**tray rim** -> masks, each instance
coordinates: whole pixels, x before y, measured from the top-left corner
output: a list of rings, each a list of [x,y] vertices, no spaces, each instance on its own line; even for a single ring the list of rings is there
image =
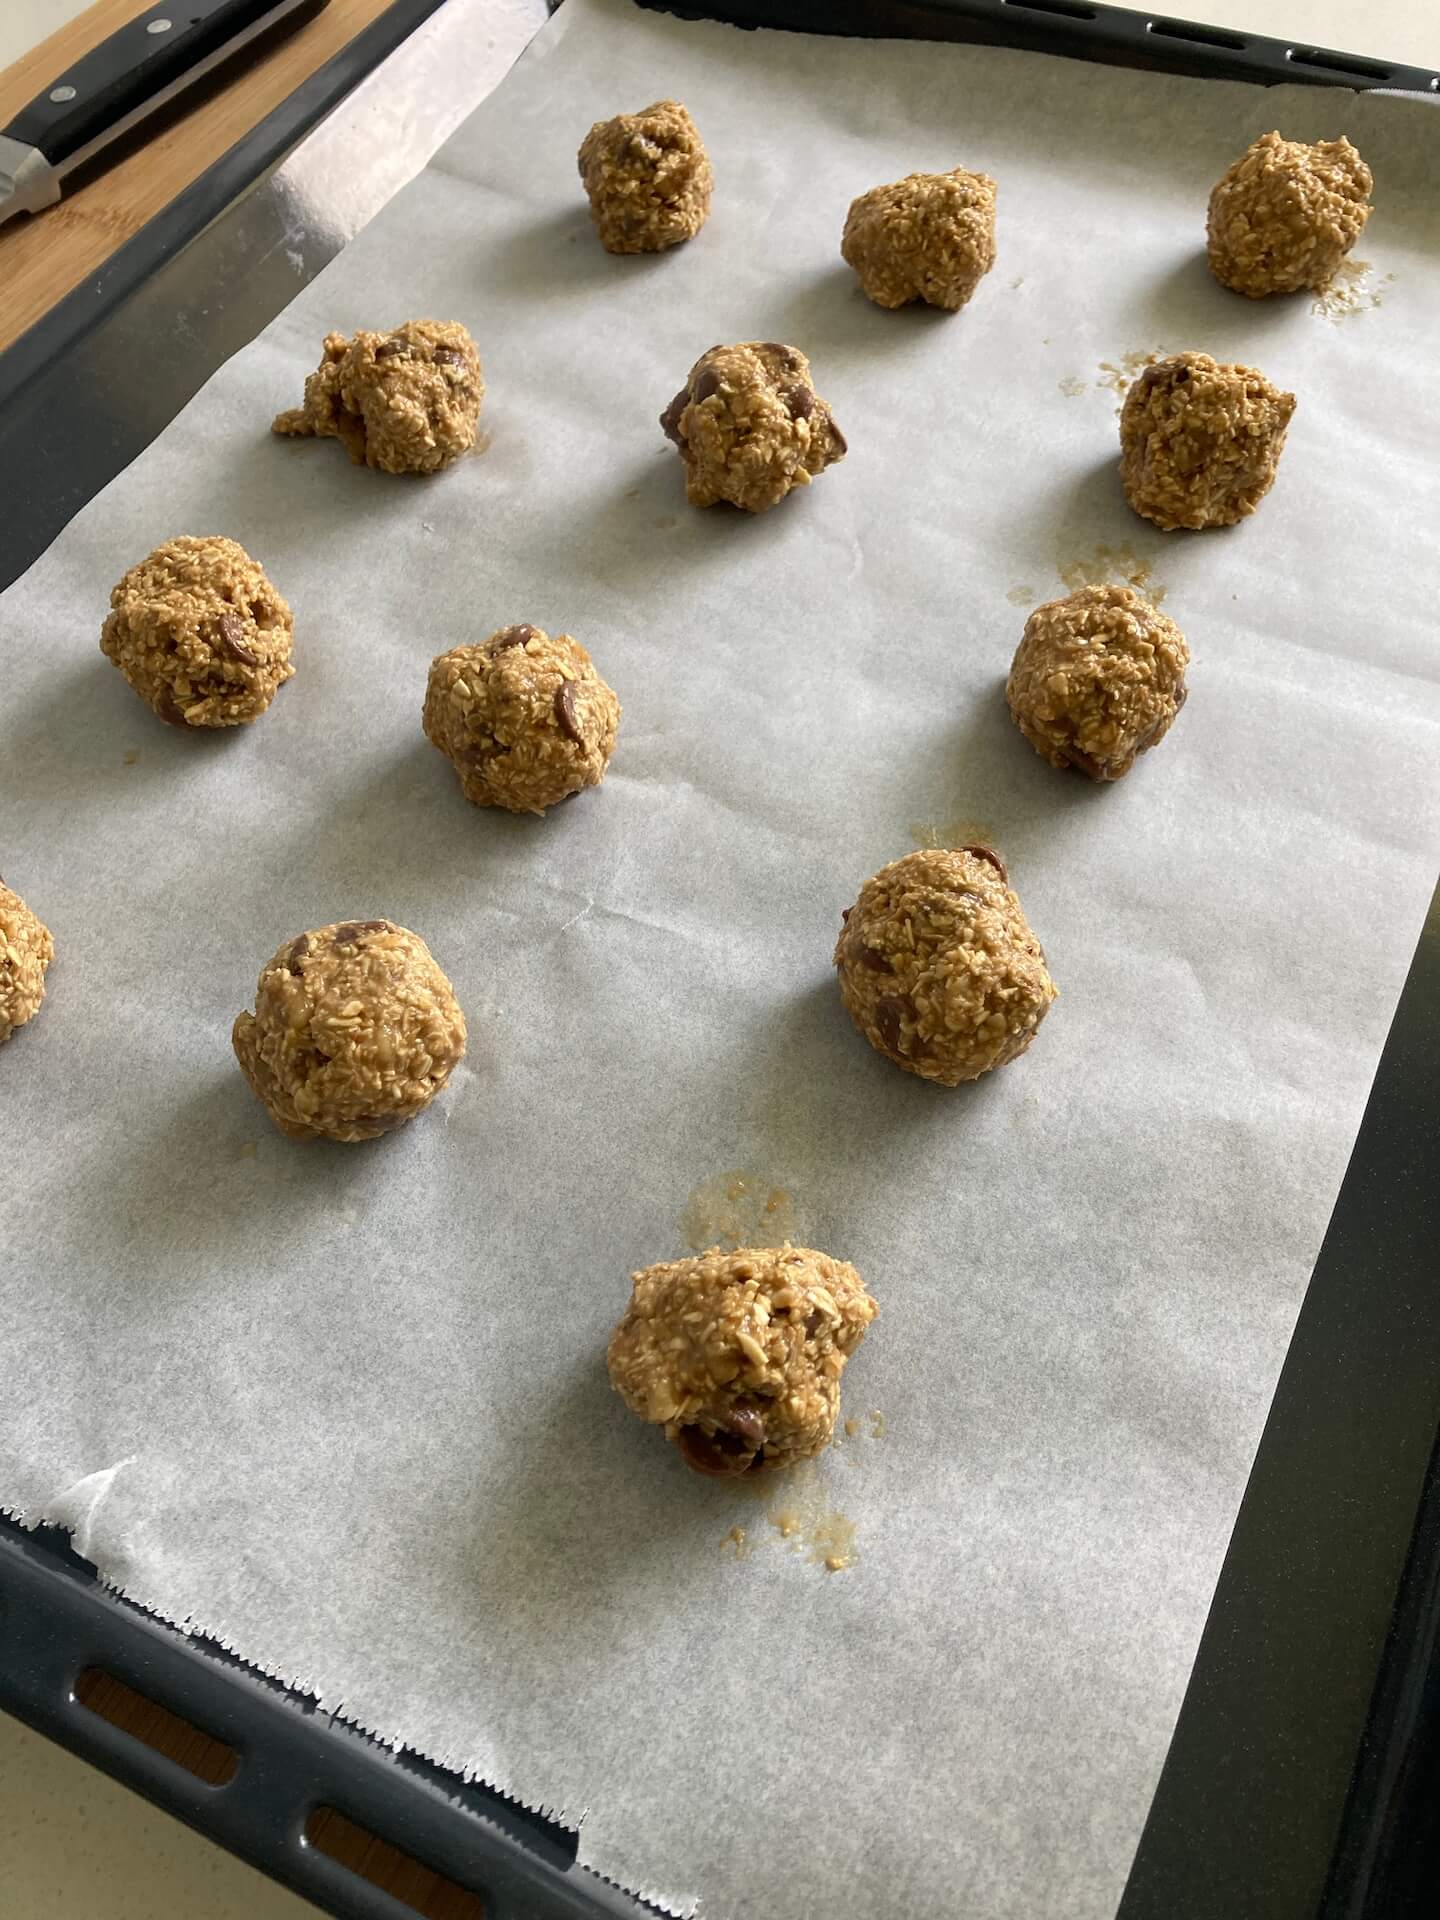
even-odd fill
[[[0,1705],[329,1911],[361,1920],[398,1920],[414,1911],[304,1844],[305,1810],[327,1803],[483,1896],[489,1920],[589,1920],[644,1911],[642,1903],[563,1856],[574,1836],[485,1788],[409,1755],[400,1757],[348,1724],[307,1714],[305,1700],[217,1647],[116,1596],[52,1529],[28,1530],[0,1509]],[[1362,1660],[1363,1699],[1330,1846],[1287,1879],[1258,1825],[1255,1785],[1274,1762],[1278,1722],[1261,1741],[1244,1736],[1245,1687],[1234,1687],[1233,1638],[1285,1530],[1291,1489],[1275,1462],[1295,1445],[1295,1427],[1328,1414],[1337,1386],[1307,1329],[1340,1303],[1356,1258],[1355,1236],[1397,1202],[1440,1245],[1440,1110],[1417,1163],[1396,1167],[1384,1114],[1396,1079],[1429,1061],[1430,1086],[1440,1085],[1440,891],[1407,979],[1250,1476],[1172,1741],[1119,1910],[1119,1920],[1202,1920],[1235,1913],[1233,1883],[1198,1870],[1197,1836],[1253,1859],[1247,1920],[1393,1920],[1394,1908],[1374,1904],[1413,1715],[1415,1647],[1436,1631],[1434,1566],[1440,1497],[1440,1410],[1432,1406],[1429,1430],[1405,1435],[1402,1505],[1415,1520],[1402,1534],[1385,1627]],[[637,0],[680,17],[841,33],[966,39],[1212,77],[1440,94],[1440,73],[1082,0],[720,0],[696,5]],[[95,332],[177,250],[209,225],[441,2],[394,0],[386,12],[116,253],[106,267],[0,354],[0,407]],[[76,1674],[95,1663],[256,1759],[223,1788],[210,1788],[81,1707],[71,1691]],[[1184,1813],[1209,1755],[1245,1758],[1198,1825]],[[1440,1311],[1424,1331],[1440,1379]]]

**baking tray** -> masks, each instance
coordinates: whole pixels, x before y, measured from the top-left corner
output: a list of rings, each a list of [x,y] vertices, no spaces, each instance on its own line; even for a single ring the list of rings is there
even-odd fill
[[[1440,1287],[1440,894],[1436,898],[1392,1026],[1354,1152],[1299,1319],[1223,1567],[1179,1720],[1120,1908],[1120,1920],[1405,1920],[1440,1908]],[[486,1789],[381,1746],[197,1636],[186,1636],[106,1591],[58,1533],[0,1522],[0,1705],[335,1914],[396,1919],[414,1910],[338,1863],[305,1836],[313,1812],[326,1807],[478,1895],[490,1920],[637,1914],[639,1904],[575,1865],[575,1836]],[[259,331],[334,248],[299,235],[303,269],[267,277],[254,266],[284,211],[255,179],[437,2],[401,1],[125,247],[107,269],[0,356],[0,471],[27,479],[0,517],[0,586],[22,572],[77,510],[130,461],[230,353]],[[663,10],[747,26],[986,42],[1216,77],[1440,92],[1437,73],[1071,0],[716,0]],[[234,1750],[233,1777],[210,1785],[81,1704],[76,1683],[97,1668]],[[168,323],[186,313],[184,347]]]

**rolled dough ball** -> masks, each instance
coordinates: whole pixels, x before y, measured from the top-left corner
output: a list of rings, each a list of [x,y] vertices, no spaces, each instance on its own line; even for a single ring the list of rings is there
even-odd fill
[[[866,296],[884,308],[895,309],[915,300],[956,311],[968,302],[995,259],[995,181],[988,176],[958,168],[942,174],[913,174],[897,182],[874,188],[851,203],[841,243],[842,256],[855,271]]]
[[[632,1301],[608,1343],[609,1378],[632,1412],[649,1423],[660,1424],[692,1469],[716,1477],[786,1467],[821,1452],[831,1437],[838,1409],[840,1376],[878,1309],[855,1269],[820,1252],[787,1244],[777,1249],[708,1250],[697,1257],[656,1265],[632,1275]]]
[[[457,322],[409,321],[385,333],[359,331],[351,340],[337,333],[325,337],[321,365],[306,379],[303,406],[277,414],[271,429],[280,435],[333,437],[342,441],[352,461],[391,473],[429,474],[446,467],[475,445],[478,418],[485,389],[476,345],[465,327]]]
[[[713,185],[713,170],[695,125],[682,103],[663,99],[635,114],[623,114],[593,125],[578,151],[579,169],[602,246],[613,254],[657,253],[693,238],[708,217]]]
[[[239,1014],[231,1038],[242,1072],[279,1130],[293,1138],[325,1137],[344,1142],[364,1141],[399,1127],[420,1114],[444,1085],[466,1050],[466,1024],[450,983],[419,936],[386,920],[336,923],[308,931],[282,945],[260,973],[254,1011]]]
[[[751,512],[763,512],[846,455],[846,441],[813,386],[808,359],[797,349],[774,341],[712,347],[694,364],[685,385],[661,416],[661,426],[679,450],[685,467],[687,498],[696,506],[709,506],[723,500]]]
[[[52,934],[18,895],[0,880],[0,1045],[10,1038],[15,1030],[32,1019],[39,1010],[44,997],[44,978],[54,953]]]
[[[1207,222],[1207,251],[1213,274],[1224,286],[1252,298],[1326,287],[1362,232],[1370,214],[1371,171],[1347,138],[1313,144],[1285,140],[1274,130],[1260,137],[1234,162],[1211,192]]]
[[[1294,394],[1277,389],[1256,369],[1240,364],[1223,364],[1192,350],[1147,366],[1127,392],[1120,420],[1122,486],[1132,509],[1164,530],[1232,525],[1250,514],[1271,487],[1296,401]]]
[[[1128,585],[1087,585],[1065,597],[1037,607],[1028,618],[1007,682],[1007,698],[1013,718],[1029,743],[1053,766],[1074,768],[1099,781],[1116,781],[1129,771],[1137,756],[1162,740],[1184,703],[1189,649],[1177,625]]]
[[[987,847],[915,851],[888,865],[864,884],[854,907],[847,910],[835,955],[843,1004],[872,1045],[905,1070],[949,1087],[972,1079],[1015,1058],[1029,1046],[1056,993],[1040,944],[1030,929],[998,855]]]
[[[292,677],[292,612],[258,564],[235,541],[219,536],[183,537],[165,543],[126,573],[110,594],[111,611],[102,627],[100,647],[146,704],[166,723],[197,728],[218,728],[249,724],[266,711],[280,686]]]
[[[437,657],[430,666],[423,717],[425,735],[454,765],[466,797],[476,804],[537,813],[602,780],[615,744],[621,710],[614,692],[598,674],[586,649],[567,634],[551,635],[523,623],[500,630],[483,643],[459,646]]]

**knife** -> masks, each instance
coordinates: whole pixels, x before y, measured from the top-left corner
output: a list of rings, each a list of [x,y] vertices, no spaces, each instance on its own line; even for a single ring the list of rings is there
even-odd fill
[[[317,10],[326,0],[160,0],[81,57],[24,108],[0,135],[0,224],[16,213],[36,212],[58,200],[66,177],[270,27],[303,9]]]

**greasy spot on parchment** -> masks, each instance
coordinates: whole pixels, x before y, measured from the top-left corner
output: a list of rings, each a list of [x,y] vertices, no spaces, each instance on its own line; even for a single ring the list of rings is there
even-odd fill
[[[1161,356],[1157,350],[1135,349],[1124,353],[1118,362],[1100,361],[1098,368],[1100,377],[1095,382],[1096,387],[1111,391],[1122,405],[1127,391],[1143,368],[1157,361]]]
[[[984,845],[1001,852],[996,832],[986,821],[968,816],[936,819],[917,819],[908,823],[908,832],[913,845],[918,849],[962,848],[967,846]]]
[[[793,1196],[787,1187],[744,1167],[725,1170],[700,1182],[690,1193],[678,1222],[684,1243],[696,1253],[717,1246],[730,1251],[742,1246],[771,1247],[796,1241],[797,1223]]]
[[[1005,598],[1010,604],[1020,607],[1028,607],[1035,604],[1038,597],[1035,588],[1028,584],[1018,584],[1010,586]]]
[[[863,1425],[860,1416],[847,1416],[832,1438],[831,1447],[837,1451],[846,1451],[847,1443],[860,1439],[875,1441],[884,1440],[887,1430],[886,1417],[880,1409],[870,1411],[868,1428]]]
[[[1067,397],[1082,397],[1087,390],[1087,382],[1083,379],[1072,375],[1061,379],[1058,384],[1060,392]]]
[[[1371,263],[1358,259],[1347,259],[1341,263],[1328,286],[1315,292],[1311,304],[1312,313],[1335,322],[1383,306],[1385,287],[1394,282],[1396,275],[1388,272],[1378,284],[1373,278]]]
[[[853,1565],[856,1557],[856,1525],[843,1515],[835,1512],[813,1532],[811,1559],[831,1573],[842,1571]]]
[[[858,1557],[856,1523],[831,1505],[815,1466],[806,1463],[787,1476],[787,1485],[777,1493],[766,1514],[769,1524],[792,1551],[804,1553],[810,1564],[823,1567],[827,1572],[840,1572],[852,1566]]]
[[[722,1538],[721,1550],[741,1562],[750,1558],[766,1537],[829,1573],[844,1571],[858,1560],[857,1523],[832,1504],[815,1462],[803,1462],[764,1490],[766,1505],[763,1517],[771,1532],[758,1537],[737,1521]],[[736,1483],[735,1491],[759,1491],[743,1481]],[[852,1419],[846,1426],[858,1433],[859,1422]]]
[[[1128,585],[1140,592],[1156,607],[1162,605],[1168,589],[1153,578],[1149,564],[1128,547],[1113,548],[1101,543],[1088,553],[1067,558],[1057,557],[1055,564],[1057,573],[1067,590],[1072,592],[1083,586],[1113,583]]]

